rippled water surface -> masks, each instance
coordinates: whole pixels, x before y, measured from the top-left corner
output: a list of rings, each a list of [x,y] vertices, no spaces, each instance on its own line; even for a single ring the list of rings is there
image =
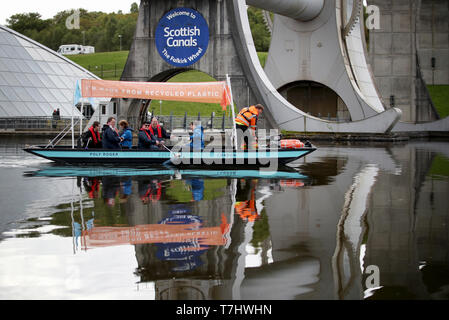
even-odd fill
[[[332,145],[328,143],[317,143],[318,150],[294,164],[294,168],[284,168],[274,176],[263,177],[255,170],[178,170],[171,168],[118,168],[61,166],[22,152],[25,143],[41,143],[45,141],[0,138],[0,299],[350,299],[449,299],[449,143],[420,141],[397,144]]]

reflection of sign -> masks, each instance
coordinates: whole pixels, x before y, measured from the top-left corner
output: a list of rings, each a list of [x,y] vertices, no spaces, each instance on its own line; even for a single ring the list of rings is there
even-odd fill
[[[157,49],[160,55],[165,61],[174,66],[183,67],[191,65],[198,61],[203,56],[207,49],[209,40],[209,29],[207,23],[200,13],[190,8],[176,8],[165,14],[160,20],[155,32],[155,40]]]
[[[185,271],[194,269],[203,263],[201,262],[199,256],[208,249],[208,247],[198,242],[196,239],[193,238],[186,241],[173,243],[173,242],[157,244],[158,248],[156,255],[160,260],[174,261],[178,261],[178,266],[173,269],[173,271]],[[159,224],[174,225],[195,225],[194,230],[200,230],[202,222],[200,217],[188,214],[176,214],[162,220]]]

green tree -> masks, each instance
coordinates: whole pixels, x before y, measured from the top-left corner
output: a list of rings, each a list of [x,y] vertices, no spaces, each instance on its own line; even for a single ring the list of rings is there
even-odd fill
[[[80,8],[80,29],[68,30],[66,27],[66,21],[69,16],[73,14],[73,10],[67,10],[59,12],[52,18],[44,21],[39,13],[24,13],[12,15],[7,21],[7,26],[12,29],[33,39],[54,50],[58,49],[60,45],[72,43],[83,44],[83,31],[86,45],[90,45],[95,47],[96,52],[115,51],[120,49],[120,39],[117,35],[122,35],[122,50],[129,50],[132,42],[138,16],[139,7],[136,2],[131,5],[130,13],[107,13],[95,11],[90,13],[87,10]],[[271,38],[270,34],[266,27],[261,10],[249,6],[248,11],[248,16],[256,49],[257,51],[262,52],[268,51]]]
[[[251,28],[254,44],[256,48],[256,51],[260,52],[264,52],[268,51],[271,40],[271,36],[265,23],[262,13],[261,9],[256,8],[249,6],[247,11],[248,15],[248,18]]]
[[[7,27],[8,27],[20,33],[25,35],[30,34],[34,30],[38,32],[42,31],[46,28],[51,24],[51,20],[42,20],[40,13],[31,13],[15,14],[5,21],[7,21]]]
[[[131,4],[130,13],[138,13],[139,9],[139,7],[137,3],[135,2]]]

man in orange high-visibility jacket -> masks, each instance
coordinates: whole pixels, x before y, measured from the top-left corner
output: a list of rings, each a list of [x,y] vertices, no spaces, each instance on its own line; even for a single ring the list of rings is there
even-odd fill
[[[237,202],[235,206],[235,212],[240,216],[242,220],[252,222],[258,219],[258,215],[257,210],[255,206],[255,201],[253,200],[246,200],[248,201],[241,202]]]
[[[245,132],[249,129],[250,136],[252,139],[252,146],[256,145],[256,130],[257,126],[258,116],[263,112],[264,108],[261,104],[257,104],[257,105],[244,108],[238,114],[235,119],[237,132],[237,143],[239,148],[243,137],[246,146],[248,147],[250,145],[248,139],[249,137],[246,135],[245,137]]]
[[[249,193],[250,199],[243,201],[237,201],[235,205],[235,213],[239,215],[242,220],[252,222],[258,219],[259,216],[256,205],[256,195],[255,195],[257,184],[257,180],[251,180],[249,187],[251,188]],[[241,190],[238,186],[238,190],[245,195],[245,190]]]

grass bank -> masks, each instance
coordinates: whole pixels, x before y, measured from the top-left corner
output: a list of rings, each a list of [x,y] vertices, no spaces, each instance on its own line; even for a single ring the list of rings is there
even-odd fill
[[[105,80],[119,80],[122,72],[125,66],[129,51],[118,51],[114,52],[104,52],[92,54],[74,55],[68,55],[65,57],[71,60]]]
[[[432,100],[437,111],[441,118],[445,118],[445,117],[449,116],[449,85],[427,85]]]
[[[101,78],[107,80],[119,80],[121,74],[125,66],[129,51],[117,51],[115,52],[104,52],[91,54],[77,55],[68,55],[65,57],[71,60],[83,67],[92,72]],[[266,52],[258,52],[258,56],[262,66],[264,67],[265,65],[268,53]],[[199,81],[195,79],[191,81]]]

